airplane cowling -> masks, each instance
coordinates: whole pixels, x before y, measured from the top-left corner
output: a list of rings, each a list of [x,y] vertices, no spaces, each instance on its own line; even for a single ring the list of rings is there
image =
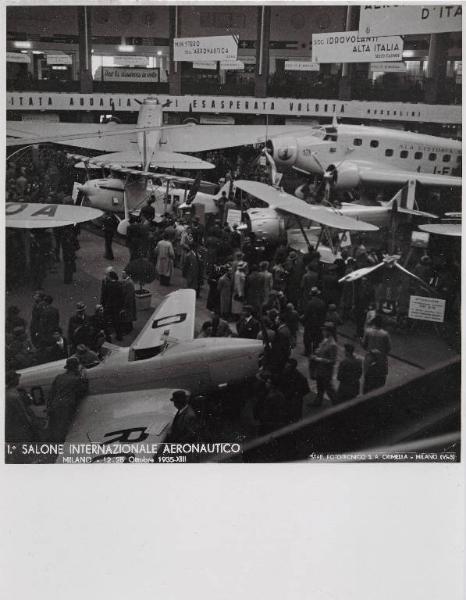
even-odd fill
[[[279,137],[272,141],[267,142],[270,150],[271,148],[273,159],[277,165],[288,166],[292,166],[296,163],[298,156],[298,146],[297,139],[292,137]]]
[[[361,182],[361,179],[359,169],[357,165],[353,163],[345,163],[339,167],[328,167],[327,172],[334,170],[333,185],[336,189],[344,189],[346,190],[355,188],[359,186]]]
[[[248,230],[254,234],[257,240],[262,240],[270,244],[274,244],[280,242],[285,235],[285,223],[283,218],[279,216],[275,210],[271,209],[249,209],[247,212],[247,218]]]

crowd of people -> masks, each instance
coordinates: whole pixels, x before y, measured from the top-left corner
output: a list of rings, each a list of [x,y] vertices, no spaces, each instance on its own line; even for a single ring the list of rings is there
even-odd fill
[[[180,271],[186,288],[191,288],[204,300],[211,316],[200,328],[199,337],[238,337],[263,340],[264,351],[253,388],[254,413],[259,433],[266,433],[302,418],[303,400],[311,392],[312,404],[319,408],[326,397],[331,404],[346,402],[385,385],[388,373],[391,340],[385,324],[407,321],[409,297],[419,291],[419,281],[432,288],[446,301],[447,319],[458,313],[460,272],[458,263],[445,254],[421,252],[413,271],[419,280],[404,276],[398,269],[384,268],[356,281],[340,282],[343,277],[358,269],[374,265],[381,261],[384,249],[368,249],[363,238],[355,239],[332,264],[322,265],[319,252],[310,246],[306,254],[294,251],[284,242],[273,250],[250,232],[228,222],[228,210],[241,207],[225,192],[218,202],[218,214],[205,221],[197,216],[192,206],[183,214],[167,214],[157,219],[150,197],[137,215],[131,215],[127,233],[128,265],[119,274],[112,265],[107,268],[101,286],[100,302],[91,316],[83,302],[78,302],[65,330],[52,296],[41,289],[45,272],[63,258],[65,284],[72,280],[79,243],[76,228],[70,226],[53,232],[34,230],[31,237],[38,246],[30,260],[38,260],[33,279],[37,287],[28,323],[16,305],[7,307],[6,332],[6,367],[10,374],[26,367],[54,360],[66,359],[67,373],[83,379],[85,371],[105,358],[105,341],[120,340],[132,330],[136,318],[135,283],[147,284],[145,263],[150,263],[162,286],[169,289],[176,269]],[[66,177],[66,157],[55,150],[53,154],[40,150],[32,167],[9,163],[7,175],[7,198],[11,201],[68,201],[70,180]],[[101,220],[105,243],[104,258],[114,261],[112,245],[118,221],[109,213]],[[222,168],[228,168],[227,178],[246,172],[248,163],[238,155],[237,161],[227,161]],[[300,372],[295,355],[300,352],[308,358],[307,373]],[[342,326],[353,339],[342,345],[339,335]],[[252,174],[256,179],[266,175],[258,161]],[[6,268],[14,268],[15,256],[8,256]],[[64,433],[55,423],[56,439]]]
[[[130,276],[123,270],[120,278],[113,267],[108,267],[101,284],[100,303],[96,305],[93,314],[88,314],[86,305],[81,301],[77,303],[75,313],[69,318],[65,332],[62,325],[59,309],[55,306],[53,297],[40,289],[34,291],[31,314],[28,321],[22,316],[19,308],[15,304],[7,307],[5,357],[7,370],[18,370],[41,364],[74,356],[79,360],[83,367],[89,367],[104,359],[106,351],[103,343],[112,341],[113,337],[120,342],[133,328],[133,324],[137,317],[136,311],[135,286]]]

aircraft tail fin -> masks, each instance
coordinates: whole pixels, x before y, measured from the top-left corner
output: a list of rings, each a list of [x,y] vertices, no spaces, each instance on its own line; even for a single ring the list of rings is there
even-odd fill
[[[129,352],[129,361],[146,359],[156,355],[163,351],[173,342],[191,341],[194,337],[196,293],[191,289],[182,289],[171,293],[166,296],[153,313],[131,346]]]

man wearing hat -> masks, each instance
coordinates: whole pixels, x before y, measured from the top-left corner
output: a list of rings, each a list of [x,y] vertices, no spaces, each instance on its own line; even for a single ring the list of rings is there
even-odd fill
[[[354,355],[354,345],[347,343],[344,344],[345,354],[345,358],[339,363],[337,378],[339,382],[339,387],[337,393],[337,403],[341,403],[353,399],[359,394],[360,388],[360,379],[362,375],[362,360]]]
[[[88,380],[85,370],[83,370],[77,357],[71,357],[66,360],[65,367],[65,373],[56,376],[52,384],[49,395],[48,407],[50,441],[57,442],[63,442],[65,439],[75,414],[78,405],[78,401],[85,396],[88,391]]]
[[[71,351],[74,352],[76,348],[79,344],[84,344],[89,347],[92,343],[92,329],[90,319],[86,313],[86,305],[82,302],[78,302],[76,306],[76,313],[69,319],[68,330],[68,341],[71,347]]]
[[[199,440],[200,428],[200,424],[197,416],[193,409],[189,403],[189,398],[187,394],[184,390],[178,390],[173,393],[171,401],[178,410],[172,422],[169,433],[164,441],[167,443],[194,443]]]
[[[261,328],[259,321],[253,316],[253,307],[250,305],[244,305],[241,317],[237,324],[237,333],[240,338],[253,339],[257,339],[257,335],[258,335]]]
[[[311,288],[310,297],[306,305],[302,319],[304,327],[303,338],[305,353],[307,357],[315,350],[322,340],[322,327],[325,321],[326,311],[326,305],[320,296],[320,290],[315,286]]]

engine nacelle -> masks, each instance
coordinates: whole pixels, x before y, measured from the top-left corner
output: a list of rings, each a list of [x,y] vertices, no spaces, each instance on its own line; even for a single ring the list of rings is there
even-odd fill
[[[253,233],[254,233],[257,240],[262,240],[270,244],[278,243],[286,236],[285,231],[285,222],[283,218],[279,216],[275,210],[264,208],[252,208],[247,211],[247,219],[248,229]]]
[[[268,144],[275,162],[279,166],[292,166],[296,163],[298,156],[298,145],[296,137],[276,137],[273,141],[269,141]]]
[[[348,190],[353,189],[359,186],[361,182],[361,179],[359,169],[357,165],[353,163],[345,163],[336,169],[333,165],[327,168],[327,172],[333,171],[333,184],[336,189],[341,189]]]

